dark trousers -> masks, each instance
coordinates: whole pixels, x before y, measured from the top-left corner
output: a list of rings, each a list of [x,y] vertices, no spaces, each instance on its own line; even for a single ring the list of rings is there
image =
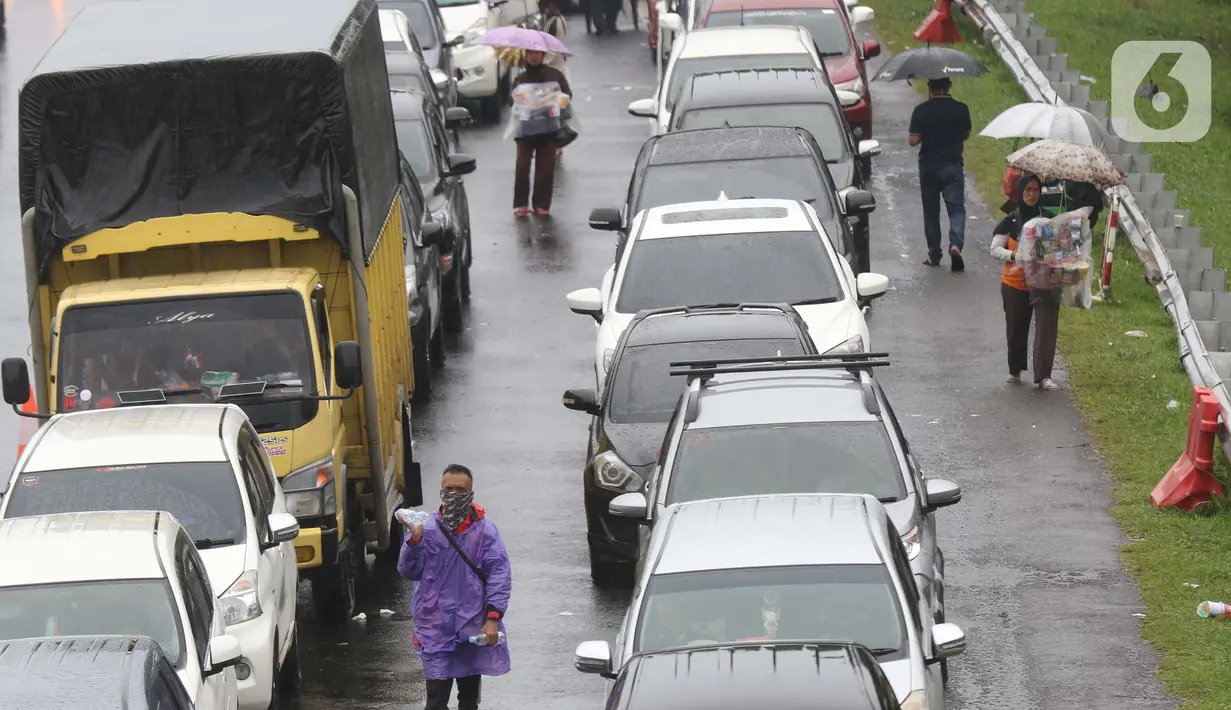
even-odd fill
[[[1028,291],[1018,289],[1002,282],[1001,289],[1003,308],[1005,313],[1008,367],[1010,375],[1017,375],[1026,370],[1029,347],[1029,333],[1033,310]]]
[[[556,144],[554,135],[546,135],[516,140],[517,151],[514,186],[514,209],[529,206],[538,209],[550,209],[551,205],[556,161]],[[530,205],[530,171],[532,160],[534,164],[533,201]]]
[[[1051,377],[1057,347],[1059,312],[1063,289],[1033,290],[1029,294],[1033,313],[1035,329],[1032,369],[1035,383]]]
[[[940,164],[920,162],[919,167],[920,186],[923,206],[924,230],[930,259],[938,264],[943,254],[941,246],[940,202],[943,198],[947,210],[949,222],[949,245],[961,249],[964,245],[964,233],[966,216],[964,200],[964,172],[961,163]]]
[[[481,697],[481,675],[475,675],[456,679],[458,704],[458,710],[478,710]],[[430,679],[426,681],[427,695],[425,710],[448,710],[448,704],[454,683],[454,679],[442,679],[434,680]]]

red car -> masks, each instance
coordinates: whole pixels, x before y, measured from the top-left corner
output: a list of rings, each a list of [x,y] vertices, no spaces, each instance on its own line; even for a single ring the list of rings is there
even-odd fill
[[[856,141],[872,138],[872,110],[865,61],[880,55],[880,44],[873,40],[858,43],[842,0],[711,0],[700,19],[698,27],[725,27],[745,25],[796,25],[808,30],[815,41],[818,53],[824,58],[829,76],[836,89],[851,91],[860,95],[861,102],[843,109]]]

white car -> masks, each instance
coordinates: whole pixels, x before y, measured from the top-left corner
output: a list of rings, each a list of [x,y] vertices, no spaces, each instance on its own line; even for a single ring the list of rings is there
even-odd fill
[[[111,408],[55,415],[42,426],[26,448],[6,483],[0,519],[83,511],[136,510],[168,511],[182,523],[205,565],[225,630],[242,644],[243,656],[236,665],[240,705],[244,710],[270,707],[281,691],[291,692],[299,674],[295,611],[298,574],[292,540],[298,535],[298,522],[287,511],[282,492],[259,436],[241,409],[233,404],[185,404]]]
[[[950,623],[933,624],[933,614],[916,589],[905,549],[884,507],[869,495],[810,494],[736,497],[697,501],[672,506],[654,530],[647,555],[613,649],[605,640],[580,643],[574,661],[580,671],[614,678],[633,654],[671,651],[743,641],[798,642],[835,641],[857,643],[870,649],[888,678],[902,710],[941,710],[945,709],[943,664],[966,649],[964,631]],[[627,494],[611,501],[613,513],[631,495]]]
[[[809,33],[801,27],[760,26],[756,27],[732,27],[696,29],[681,36],[676,43],[655,97],[637,100],[627,105],[630,115],[651,119],[651,134],[656,135],[667,132],[675,104],[683,88],[694,74],[743,69],[810,69],[826,73],[825,66]]]
[[[518,23],[537,12],[537,5],[526,0],[435,0],[450,38],[460,37],[462,41],[453,48],[454,63],[460,75],[458,87],[461,96],[480,103],[481,118],[489,123],[499,121],[502,102],[507,94],[511,68],[499,63],[494,48],[476,43],[489,30]]]
[[[847,261],[838,254],[812,206],[800,201],[776,199],[721,200],[667,205],[640,211],[631,225],[627,244],[618,263],[607,271],[601,288],[587,288],[568,293],[567,300],[571,311],[593,317],[598,323],[595,366],[598,389],[602,390],[617,341],[636,313],[643,310],[668,307],[752,303],[789,303],[799,313],[820,353],[868,352],[871,339],[860,303],[884,295],[888,288],[888,277],[873,273],[855,275]]]
[[[195,710],[234,710],[239,705],[235,671],[242,660],[241,641],[224,631],[222,602],[212,595],[207,571],[187,532],[170,513],[148,511],[114,511],[25,517],[0,521],[0,639],[107,635],[146,636],[156,641],[175,670]],[[31,477],[25,487],[41,486],[39,477]]]
[[[416,64],[422,61],[422,51],[405,14],[401,10],[379,9],[379,18],[383,43],[386,55],[404,52],[412,56],[408,59]],[[446,108],[457,104],[458,84],[457,79],[447,76],[438,69],[433,68],[429,70],[431,80]]]

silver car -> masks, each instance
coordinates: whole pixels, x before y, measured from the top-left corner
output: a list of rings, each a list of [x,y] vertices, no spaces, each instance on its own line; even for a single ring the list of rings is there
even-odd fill
[[[934,510],[960,502],[961,488],[948,480],[924,478],[881,386],[869,375],[873,367],[889,364],[883,353],[710,360],[703,363],[679,363],[672,373],[690,377],[689,387],[678,403],[657,464],[648,481],[646,496],[630,492],[611,501],[610,513],[643,521],[639,548],[644,556],[649,527],[673,504],[702,499],[750,495],[809,493],[870,494],[884,504],[901,535],[922,596],[935,622],[944,622],[944,562],[938,541]],[[654,504],[647,512],[647,499]]]
[[[904,710],[938,710],[944,707],[943,661],[966,650],[964,632],[951,623],[934,624],[917,588],[901,539],[883,505],[869,495],[808,494],[737,497],[684,503],[667,508],[653,531],[644,567],[613,650],[604,640],[579,644],[574,663],[579,670],[613,679],[633,654],[744,640],[843,641],[864,645],[876,656]]]

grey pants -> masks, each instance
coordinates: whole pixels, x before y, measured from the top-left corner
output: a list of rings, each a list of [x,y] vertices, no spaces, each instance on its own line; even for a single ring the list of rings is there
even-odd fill
[[[1057,344],[1059,313],[1063,291],[1059,288],[1051,290],[1030,290],[1030,301],[1033,311],[1035,330],[1033,354],[1033,371],[1035,383],[1051,378]]]

